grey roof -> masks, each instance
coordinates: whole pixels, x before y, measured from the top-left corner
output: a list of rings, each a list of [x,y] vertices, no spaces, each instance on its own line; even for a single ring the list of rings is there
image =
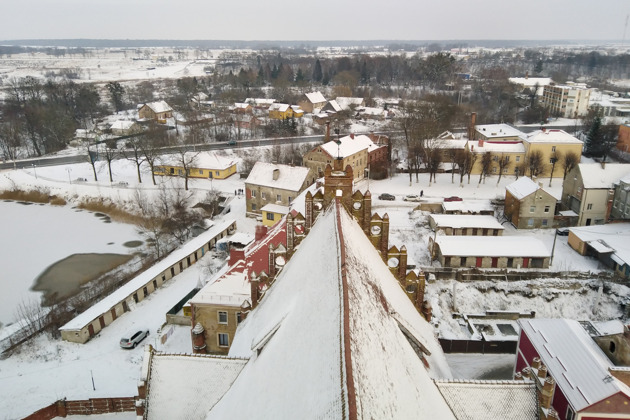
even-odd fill
[[[534,420],[538,418],[538,402],[535,383],[531,382],[515,381],[436,381],[437,386],[458,420],[475,420],[498,419],[523,420]]]
[[[522,329],[532,343],[549,373],[554,379],[573,408],[579,411],[627,388],[611,376],[608,369],[614,366],[603,352],[577,321],[564,319],[530,319],[518,321]]]

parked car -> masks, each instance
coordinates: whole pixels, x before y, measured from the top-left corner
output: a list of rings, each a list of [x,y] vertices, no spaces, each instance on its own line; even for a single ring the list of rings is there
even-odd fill
[[[229,140],[227,143],[228,146],[233,146],[237,145],[237,141],[235,140]]]
[[[391,194],[387,193],[383,193],[378,196],[379,199],[382,200],[394,201],[395,200],[395,196]]]
[[[403,199],[404,201],[417,202],[421,201],[421,199],[419,195],[406,195]]]
[[[460,197],[456,196],[452,196],[444,198],[445,203],[446,202],[458,201],[462,201],[464,200]]]
[[[557,235],[562,236],[568,236],[569,234],[569,228],[565,228],[567,227],[563,228],[558,228],[556,231]]]
[[[141,329],[143,330],[132,331],[120,339],[120,344],[121,348],[134,348],[145,338],[149,335],[149,330],[145,329]]]

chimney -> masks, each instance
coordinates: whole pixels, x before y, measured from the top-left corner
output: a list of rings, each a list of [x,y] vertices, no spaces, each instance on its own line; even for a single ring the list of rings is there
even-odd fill
[[[238,249],[232,248],[231,250],[230,248],[230,253],[228,265],[232,266],[237,262],[245,259],[245,253],[244,249]]]
[[[472,112],[471,114],[470,125],[468,129],[468,136],[469,140],[474,140],[475,138],[476,115],[476,112]]]
[[[432,305],[427,301],[426,300],[423,304],[422,309],[422,314],[424,318],[425,318],[427,322],[430,322],[432,318]]]
[[[555,383],[554,379],[551,377],[547,377],[544,381],[542,388],[540,392],[540,404],[542,408],[547,409],[551,408],[552,399]]]
[[[600,163],[601,164],[601,168],[604,169],[605,169],[606,163],[603,159]]]
[[[541,366],[538,370],[538,374],[537,376],[542,379],[545,379],[547,376],[547,368],[545,365],[541,365]]]
[[[527,80],[529,76],[528,70],[527,72],[526,70],[525,79]]]
[[[531,367],[535,369],[539,369],[541,364],[541,361],[539,357],[534,357],[531,364]]]
[[[483,147],[484,145],[484,140],[482,139],[481,138],[478,142],[478,147]]]
[[[278,180],[279,176],[279,168],[275,168],[273,171],[273,179],[274,181]]]
[[[326,124],[326,130],[325,139],[324,139],[326,142],[330,140],[330,121],[327,121]]]
[[[268,228],[266,226],[262,225],[256,225],[255,232],[255,241],[258,241],[262,239],[267,233]]]
[[[252,277],[250,281],[251,304],[252,309],[253,309],[257,306],[259,299],[259,281],[257,277],[255,277],[255,273],[252,273]]]
[[[354,139],[355,136],[354,133],[350,133],[350,138],[353,139]]]

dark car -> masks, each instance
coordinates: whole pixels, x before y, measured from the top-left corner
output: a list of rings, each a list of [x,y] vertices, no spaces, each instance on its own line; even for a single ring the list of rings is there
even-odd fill
[[[394,201],[395,200],[395,196],[391,194],[387,193],[383,193],[378,196],[379,199],[382,200]]]
[[[569,229],[567,228],[558,228],[556,231],[557,235],[562,236],[568,236],[569,232]]]
[[[127,349],[130,348],[134,348],[145,338],[149,335],[149,330],[144,329],[135,331],[137,330],[132,331],[120,339],[120,346]]]
[[[460,197],[456,196],[452,196],[444,198],[445,203],[446,202],[458,201],[462,201],[464,200]]]

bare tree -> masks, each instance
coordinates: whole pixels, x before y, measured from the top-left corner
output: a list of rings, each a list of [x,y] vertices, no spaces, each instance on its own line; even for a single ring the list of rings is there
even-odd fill
[[[199,152],[195,152],[187,151],[186,147],[182,146],[177,149],[176,153],[172,155],[172,164],[178,167],[177,172],[177,176],[184,178],[184,183],[185,189],[187,192],[188,188],[189,180],[191,176],[191,170],[196,167],[198,158]]]
[[[96,167],[96,162],[98,159],[98,145],[95,145],[95,149],[93,152],[90,148],[90,144],[88,142],[86,149],[87,154],[86,155],[87,159],[91,166],[93,170],[94,180],[96,182],[98,181]]]
[[[510,166],[511,163],[509,159],[509,156],[502,154],[501,155],[498,159],[498,163],[499,175],[497,182],[497,186],[499,184],[502,177],[502,174],[507,171]]]
[[[105,141],[105,146],[102,150],[108,167],[109,175],[110,182],[113,182],[113,177],[111,165],[113,160],[117,158],[119,154],[118,152],[116,140],[111,140],[106,142]]]
[[[579,156],[575,152],[569,151],[564,154],[561,158],[560,162],[563,169],[563,179],[566,179],[567,174],[578,164],[579,160]]]
[[[457,159],[457,149],[453,148],[449,148],[448,150],[447,148],[447,156],[448,156],[451,167],[451,182],[454,183],[454,180],[455,172],[458,166]]]
[[[142,184],[141,171],[141,165],[146,161],[146,157],[142,152],[142,142],[141,138],[136,136],[130,139],[126,142],[125,147],[122,151],[123,156],[127,159],[135,163],[137,171],[138,182]]]
[[[531,152],[526,158],[525,161],[526,168],[529,172],[531,179],[536,178],[540,176],[544,171],[546,166],[544,162],[542,152],[538,150]]]
[[[556,164],[562,159],[562,153],[558,151],[554,151],[551,156],[550,159],[551,166],[549,183],[549,187],[553,186],[552,185],[552,181],[555,169]]]
[[[480,165],[480,176],[478,184],[479,186],[483,180],[485,184],[485,179],[490,172],[491,170],[493,157],[491,152],[484,152],[481,158]]]
[[[472,174],[473,169],[478,158],[477,154],[467,150],[465,164],[465,169],[467,177],[467,183],[470,184],[471,172]]]

